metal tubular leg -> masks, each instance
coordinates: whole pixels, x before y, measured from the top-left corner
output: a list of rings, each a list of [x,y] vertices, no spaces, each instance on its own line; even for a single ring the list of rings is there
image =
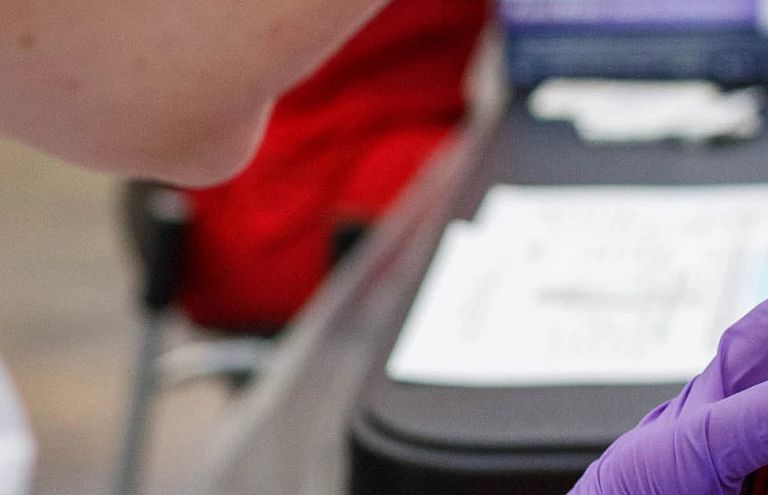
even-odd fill
[[[146,432],[149,422],[150,402],[157,388],[157,376],[155,370],[155,362],[161,351],[162,339],[162,316],[159,312],[148,316],[145,323],[143,339],[139,352],[133,391],[129,408],[126,428],[114,491],[114,495],[138,495],[140,488],[142,465],[142,454]]]
[[[160,382],[157,386],[164,390],[173,388],[195,380],[211,378],[244,375],[255,378],[268,368],[274,351],[275,343],[259,340],[255,338],[241,338],[239,339],[188,344],[164,353],[155,363],[155,371],[159,377]]]

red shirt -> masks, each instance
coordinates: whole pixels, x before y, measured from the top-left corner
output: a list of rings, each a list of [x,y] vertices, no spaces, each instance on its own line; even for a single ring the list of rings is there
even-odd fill
[[[188,193],[193,209],[187,264],[181,291],[181,304],[191,318],[202,325],[232,327],[248,324],[281,324],[291,317],[318,285],[331,266],[332,238],[337,227],[347,221],[370,223],[377,218],[464,113],[463,78],[478,35],[484,23],[487,5],[481,0],[394,0],[316,73],[278,101],[258,154],[242,174],[220,187]]]

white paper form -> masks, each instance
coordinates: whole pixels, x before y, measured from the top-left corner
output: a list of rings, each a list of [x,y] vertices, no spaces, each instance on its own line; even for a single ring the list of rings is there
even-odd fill
[[[505,186],[492,189],[474,224],[456,224],[448,230],[388,364],[388,373],[395,379],[408,382],[474,386],[545,385],[661,382],[685,380],[702,369],[713,355],[720,332],[768,293],[768,187],[707,187],[685,188],[596,187],[542,188]]]

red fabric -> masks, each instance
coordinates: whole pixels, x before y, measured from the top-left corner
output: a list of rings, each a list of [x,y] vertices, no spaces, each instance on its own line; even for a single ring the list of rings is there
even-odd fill
[[[290,318],[317,286],[330,267],[333,229],[347,219],[373,221],[387,206],[463,114],[465,103],[462,91],[463,76],[485,17],[486,6],[482,0],[395,0],[314,75],[281,99],[274,111],[260,150],[245,171],[227,184],[203,191],[187,191],[194,211],[186,269],[181,291],[181,305],[193,320],[203,325],[232,327],[248,323],[279,324]]]

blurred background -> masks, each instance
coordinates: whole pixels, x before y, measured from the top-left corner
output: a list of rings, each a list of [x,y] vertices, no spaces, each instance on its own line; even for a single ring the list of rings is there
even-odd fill
[[[79,495],[108,493],[113,480],[129,391],[131,374],[140,337],[138,313],[134,306],[135,267],[130,259],[117,220],[120,180],[58,164],[53,160],[14,143],[0,142],[0,168],[4,176],[0,191],[0,353],[24,403],[38,444],[38,464],[31,494]],[[222,402],[223,392],[214,385],[204,383],[165,394],[155,403],[150,466],[146,486],[148,493],[176,493],[183,489],[184,465],[191,465]]]
[[[268,307],[266,320],[286,321],[345,249],[378,217],[464,114],[464,69],[472,61],[475,44],[485,20],[485,6],[471,1],[455,2],[456,11],[441,22],[442,0],[396,2],[360,35],[368,50],[380,50],[388,68],[371,75],[357,57],[367,57],[366,52],[352,49],[337,56],[334,71],[362,71],[367,91],[389,98],[376,104],[380,111],[372,112],[365,98],[352,110],[363,119],[346,132],[325,133],[348,119],[345,99],[326,101],[325,84],[338,84],[333,71],[321,72],[290,96],[304,102],[309,95],[333,107],[321,128],[296,124],[289,107],[281,125],[288,129],[291,142],[321,138],[322,148],[298,147],[305,155],[294,156],[292,146],[273,146],[262,159],[231,188],[210,197],[195,196],[197,211],[207,212],[219,223],[202,229],[218,243],[222,234],[226,250],[202,242],[196,258],[223,262],[224,270],[214,270],[214,284],[207,280],[203,262],[193,280],[192,309],[205,310],[207,301],[214,298],[213,314],[195,315],[216,322],[220,309],[216,303],[233,301],[232,289],[248,279],[256,283],[242,291]],[[20,396],[39,450],[31,495],[109,494],[114,488],[144,323],[136,300],[139,268],[120,217],[124,184],[123,180],[69,166],[15,143],[0,141],[0,169],[5,177],[0,190],[0,358]],[[142,494],[186,493],[194,485],[209,439],[216,433],[232,393],[231,383],[206,379],[162,394],[152,405],[146,467],[141,474]],[[485,62],[471,71],[470,92],[484,95],[475,107],[498,107],[497,92],[481,86],[495,86],[499,75],[499,40],[493,41]],[[253,237],[250,225],[265,221],[267,234],[231,245],[219,225],[236,225]],[[428,33],[420,43],[400,44],[397,21],[407,21],[409,30]],[[171,321],[163,336],[172,344],[191,337],[184,323]],[[232,313],[232,328],[252,316],[246,311],[260,306],[242,299],[233,304],[247,314]],[[284,207],[283,181],[299,183],[294,209]],[[317,160],[318,170],[305,172],[310,188],[301,173],[290,174],[308,156]],[[288,238],[298,247],[288,254],[274,253],[274,238]],[[407,85],[392,87],[389,73],[409,79],[418,92]],[[220,290],[215,277],[221,272],[234,281]],[[274,167],[272,183],[257,174],[260,168]],[[269,276],[288,283],[288,292],[274,289]],[[411,61],[416,55],[430,61],[431,72]],[[242,269],[243,251],[254,253],[246,260],[256,264]],[[400,115],[400,107],[421,109]],[[299,129],[308,136],[292,136],[293,129]],[[274,142],[282,140],[279,127]],[[353,88],[358,79],[349,75]],[[340,198],[324,193],[334,190]]]

